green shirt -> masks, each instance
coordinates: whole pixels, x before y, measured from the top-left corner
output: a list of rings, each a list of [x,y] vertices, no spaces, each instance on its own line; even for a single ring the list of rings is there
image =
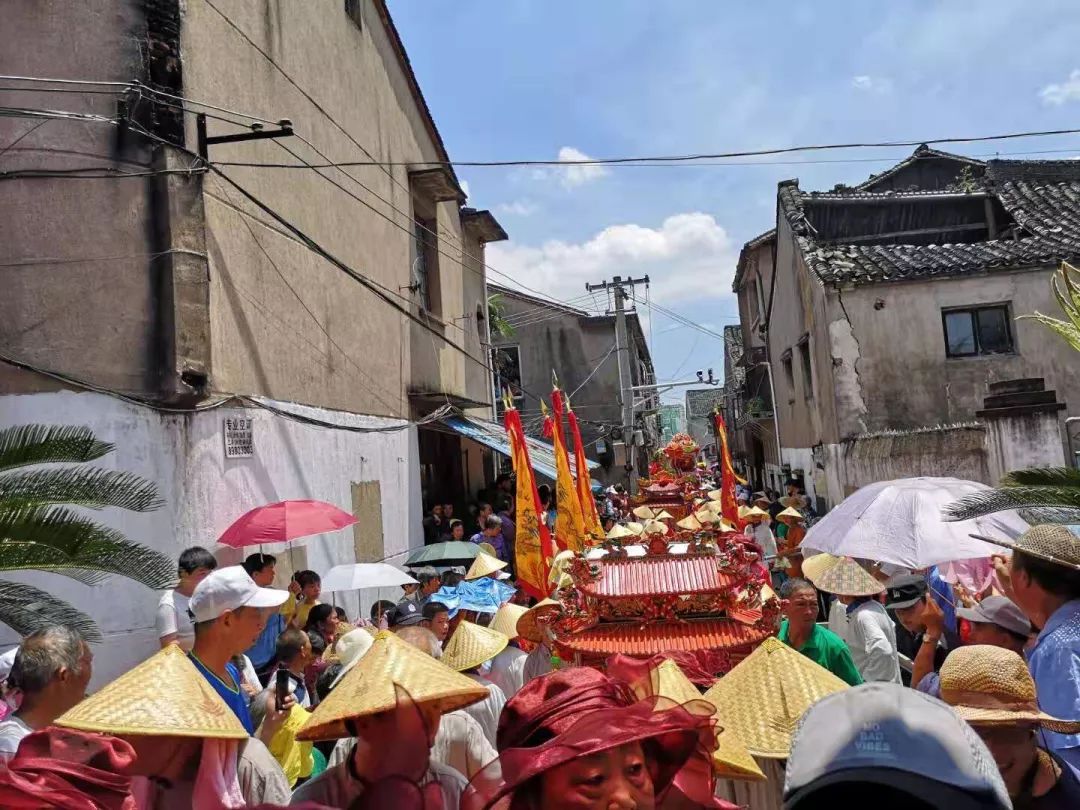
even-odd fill
[[[863,680],[855,665],[849,649],[843,639],[833,632],[815,623],[814,628],[804,645],[797,651],[829,671],[853,687],[862,684]],[[783,619],[778,636],[779,640],[791,646],[788,637],[788,619]]]

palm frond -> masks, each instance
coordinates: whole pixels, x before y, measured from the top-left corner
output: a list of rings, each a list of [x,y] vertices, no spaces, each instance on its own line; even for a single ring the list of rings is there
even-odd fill
[[[129,542],[91,542],[81,545],[77,553],[69,555],[51,546],[0,541],[0,571],[39,570],[60,574],[88,585],[98,584],[110,574],[121,575],[145,584],[154,589],[172,587],[176,578],[174,565],[166,557],[141,545]]]
[[[947,521],[967,520],[1001,511],[1012,509],[1059,508],[1066,509],[1080,509],[1080,489],[1072,487],[1013,486],[1000,488],[972,494],[950,504],[942,511]]]
[[[1037,312],[1019,317],[1037,321],[1050,329],[1066,340],[1075,350],[1080,351],[1080,270],[1064,262],[1051,281],[1052,291],[1062,311],[1066,316],[1067,320],[1060,319]]]
[[[0,471],[38,463],[73,462],[88,462],[104,456],[114,449],[114,445],[97,440],[89,428],[77,426],[24,425],[0,429]]]
[[[70,509],[56,506],[7,508],[0,503],[0,550],[6,546],[37,545],[52,549],[68,558],[90,561],[97,555],[100,568],[132,578],[154,589],[169,587],[175,579],[174,564],[162,554],[128,540],[118,531],[101,525],[79,515]]]
[[[97,468],[53,468],[0,475],[0,508],[21,505],[66,503],[96,509],[110,506],[140,512],[152,511],[163,504],[153,483],[131,473]]]
[[[1080,524],[1080,510],[1056,507],[1039,507],[1030,509],[1021,509],[1017,511],[1023,519],[1031,525],[1046,524],[1056,524],[1075,525]]]
[[[64,625],[78,631],[87,642],[99,642],[103,640],[99,629],[90,617],[44,591],[26,584],[0,580],[0,623],[6,624],[22,636],[53,625]]]
[[[1004,475],[998,486],[1004,488],[1017,487],[1073,487],[1080,490],[1080,469],[1068,467],[1055,467],[1051,468],[1030,468],[1015,470]]]

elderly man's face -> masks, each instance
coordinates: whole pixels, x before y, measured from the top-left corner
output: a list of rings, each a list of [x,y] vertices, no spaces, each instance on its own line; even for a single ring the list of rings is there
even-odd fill
[[[790,622],[803,626],[814,623],[818,613],[818,604],[816,591],[809,588],[801,588],[790,595],[789,599],[783,604],[783,610]]]
[[[895,615],[900,622],[909,633],[917,634],[925,631],[925,624],[922,618],[925,601],[925,597],[912,605],[907,607],[894,609]]]

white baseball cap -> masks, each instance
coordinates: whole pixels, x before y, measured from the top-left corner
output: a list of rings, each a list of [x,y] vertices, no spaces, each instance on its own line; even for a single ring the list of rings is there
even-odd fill
[[[241,607],[264,608],[278,607],[286,601],[289,595],[288,591],[263,588],[256,584],[242,566],[237,565],[218,569],[212,572],[197,585],[189,601],[189,609],[195,623],[211,621],[219,617],[226,611],[235,610]]]

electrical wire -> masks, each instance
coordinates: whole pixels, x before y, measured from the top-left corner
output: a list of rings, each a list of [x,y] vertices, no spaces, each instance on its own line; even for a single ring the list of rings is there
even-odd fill
[[[162,169],[132,172],[109,167],[84,167],[67,169],[24,169],[0,170],[0,180],[31,179],[73,179],[78,180],[126,178],[140,178],[173,175],[189,176],[206,172],[206,168],[194,167],[183,169]]]
[[[25,138],[38,129],[48,123],[48,119],[39,122],[30,127],[23,133],[17,137],[10,143],[0,151],[0,158]]]
[[[613,343],[611,347],[608,351],[594,367],[582,382],[568,395],[571,400],[595,375],[615,350],[617,343]]]

